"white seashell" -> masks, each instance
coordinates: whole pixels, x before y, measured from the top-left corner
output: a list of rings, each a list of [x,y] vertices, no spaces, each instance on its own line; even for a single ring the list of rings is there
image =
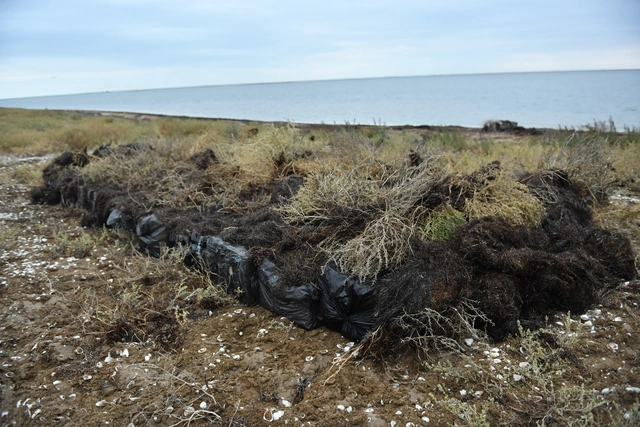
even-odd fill
[[[107,401],[105,400],[101,400],[97,402],[96,402],[95,406],[100,407],[106,406],[107,405]]]
[[[313,356],[307,356],[305,359],[306,362],[309,362],[315,359],[314,358]]]
[[[290,402],[284,399],[282,399],[282,405],[287,408],[289,408],[293,405]]]

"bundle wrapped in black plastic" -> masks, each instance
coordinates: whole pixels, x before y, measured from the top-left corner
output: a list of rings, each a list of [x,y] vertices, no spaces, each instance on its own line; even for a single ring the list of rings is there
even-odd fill
[[[318,315],[322,323],[331,329],[342,333],[345,337],[358,341],[362,340],[368,331],[372,329],[376,323],[375,309],[376,303],[376,292],[370,284],[361,283],[359,279],[338,272],[334,265],[329,265],[324,268],[324,272],[318,279],[318,286],[320,293],[320,298],[318,310]]]
[[[297,325],[308,330],[314,329],[319,326],[317,315],[317,306],[319,298],[319,291],[313,284],[307,283],[294,287],[285,287],[280,284],[280,273],[278,269],[271,261],[264,259],[260,265],[258,272],[257,278],[259,285],[259,302],[261,306],[270,311],[285,317],[292,321]]]
[[[191,251],[197,257],[201,257],[210,275],[215,282],[226,284],[228,293],[237,295],[241,302],[248,305],[255,305],[258,299],[257,284],[253,279],[256,270],[255,266],[249,257],[246,249],[242,247],[232,245],[215,236],[204,236],[199,238],[198,244],[192,245]]]
[[[167,243],[169,233],[164,224],[153,214],[151,214],[140,219],[136,228],[136,234],[137,234],[141,250],[149,255],[157,257],[160,255],[161,246]]]

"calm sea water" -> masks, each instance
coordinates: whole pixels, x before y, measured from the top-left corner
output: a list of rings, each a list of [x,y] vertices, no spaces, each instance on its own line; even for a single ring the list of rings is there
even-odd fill
[[[622,71],[552,72],[384,78],[199,87],[117,92],[0,100],[0,106],[23,108],[120,111],[159,114],[272,121],[292,120],[301,123],[356,123],[363,124],[384,123],[388,125],[455,125],[479,127],[488,119],[509,119],[527,127],[577,127],[612,118],[618,127],[640,127],[640,70]]]

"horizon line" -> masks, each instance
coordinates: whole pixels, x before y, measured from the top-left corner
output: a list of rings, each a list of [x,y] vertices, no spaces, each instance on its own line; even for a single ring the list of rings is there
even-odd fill
[[[366,77],[331,78],[327,79],[297,80],[262,82],[241,83],[217,84],[154,88],[118,90],[112,91],[108,90],[92,92],[70,93],[63,94],[45,95],[30,96],[13,98],[2,98],[0,101],[6,101],[53,97],[64,96],[75,96],[90,95],[114,93],[138,92],[183,89],[193,89],[209,87],[219,87],[240,86],[263,85],[291,84],[300,83],[326,82],[360,80],[389,79],[431,77],[479,76],[486,75],[517,74],[569,73],[576,72],[628,71],[640,71],[640,69],[627,68],[625,69],[600,69],[578,70],[517,71],[501,72],[465,73],[432,74],[422,75],[406,75]]]

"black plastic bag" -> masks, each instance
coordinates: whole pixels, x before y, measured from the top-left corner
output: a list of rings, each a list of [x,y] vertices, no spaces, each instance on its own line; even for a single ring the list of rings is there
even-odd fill
[[[121,228],[127,231],[134,231],[135,229],[133,219],[131,215],[123,212],[118,209],[113,209],[110,213],[105,223],[106,227],[116,229]]]
[[[168,235],[169,234],[167,229],[153,213],[140,219],[136,228],[136,234],[137,234],[141,250],[152,256],[159,257],[160,253],[161,245],[167,243]]]
[[[278,269],[271,261],[264,259],[261,264],[258,271],[259,293],[259,302],[262,307],[272,312],[285,317],[292,321],[297,325],[307,330],[316,329],[319,325],[317,318],[317,305],[319,297],[319,292],[317,288],[310,283],[306,283],[300,286],[294,287],[282,287],[279,282],[280,276]]]
[[[320,291],[320,299],[318,309],[318,317],[325,326],[335,331],[341,332],[343,336],[356,341],[362,340],[368,331],[372,329],[376,323],[375,311],[376,295],[374,288],[370,284],[362,283],[356,278],[350,277],[337,271],[334,266],[330,265],[325,267],[323,274],[318,278],[318,287]]]
[[[219,284],[224,283],[227,287],[227,292],[231,294],[235,294],[241,302],[247,305],[255,305],[257,302],[257,284],[252,280],[255,272],[255,266],[249,257],[246,249],[242,247],[232,245],[215,236],[203,236],[198,239],[198,244],[193,244],[190,252],[202,258],[209,273],[213,280]]]

